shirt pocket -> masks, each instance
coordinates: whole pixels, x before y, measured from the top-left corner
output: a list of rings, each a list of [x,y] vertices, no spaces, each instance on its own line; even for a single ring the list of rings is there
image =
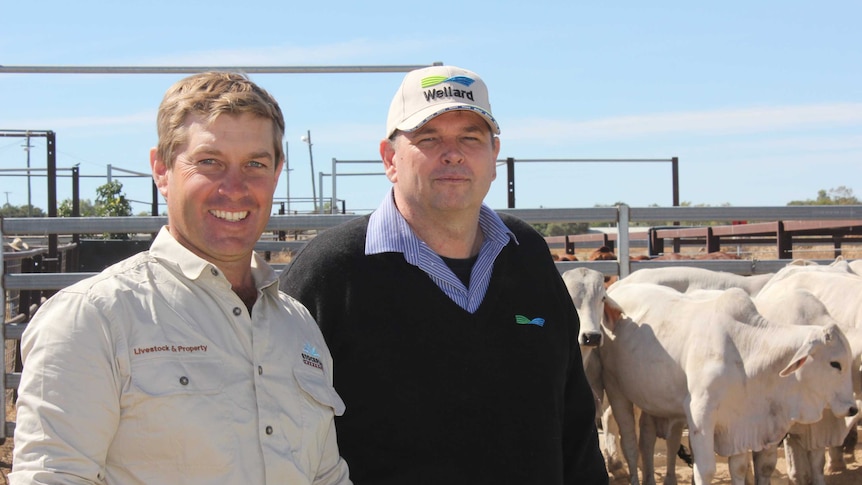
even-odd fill
[[[326,452],[327,438],[331,438],[334,445],[334,437],[329,437],[330,432],[334,433],[333,420],[335,415],[342,415],[345,410],[345,404],[335,390],[329,383],[326,376],[323,372],[301,366],[294,368],[293,374],[299,386],[302,417],[302,431],[300,468],[309,471],[318,470],[321,459]]]
[[[119,463],[162,465],[169,467],[200,471],[204,470],[223,471],[233,465],[236,437],[231,412],[242,413],[225,394],[227,371],[221,359],[205,358],[190,359],[171,357],[140,359],[131,366],[131,387],[123,394],[122,415],[112,449],[115,453],[112,458]]]
[[[132,374],[132,383],[147,395],[154,397],[161,397],[179,394],[215,394],[221,392],[224,387],[222,364],[219,359],[183,359],[168,358],[164,359],[150,359],[133,365]]]
[[[294,375],[300,388],[309,397],[313,400],[313,404],[317,406],[322,406],[335,415],[340,416],[345,412],[345,404],[335,390],[329,383],[325,374],[319,371],[314,371],[300,367],[294,367]]]

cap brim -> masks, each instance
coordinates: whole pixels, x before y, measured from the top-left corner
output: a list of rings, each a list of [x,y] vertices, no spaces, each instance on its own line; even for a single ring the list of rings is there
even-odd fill
[[[391,129],[387,136],[391,137],[395,130],[408,132],[415,131],[434,118],[444,113],[452,111],[471,111],[483,117],[486,121],[494,134],[500,134],[500,128],[498,123],[490,113],[483,109],[474,105],[469,105],[461,103],[450,103],[448,104],[438,104],[419,111],[415,113]]]

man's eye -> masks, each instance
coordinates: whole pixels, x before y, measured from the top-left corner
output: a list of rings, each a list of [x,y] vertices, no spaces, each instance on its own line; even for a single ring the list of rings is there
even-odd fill
[[[216,163],[217,162],[213,159],[203,159],[198,162],[199,165],[212,165]]]

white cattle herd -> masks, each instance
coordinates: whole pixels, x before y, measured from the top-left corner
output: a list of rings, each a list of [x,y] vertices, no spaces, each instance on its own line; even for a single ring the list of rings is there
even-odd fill
[[[609,471],[617,477],[626,474],[617,444],[627,467],[630,484],[641,484],[637,471],[640,456],[642,483],[655,484],[653,452],[657,435],[666,439],[668,463],[664,484],[676,484],[675,458],[685,428],[693,459],[693,477],[696,484],[711,483],[716,471],[716,455],[726,457],[733,484],[742,484],[752,476],[758,485],[770,483],[782,441],[790,483],[824,485],[826,456],[831,470],[845,469],[841,447],[848,435],[854,437],[862,395],[862,297],[862,263],[840,259],[827,266],[795,261],[773,274],[745,276],[693,267],[642,268],[606,288],[604,274],[581,266],[562,274],[581,321],[579,340],[586,370],[596,401]]]

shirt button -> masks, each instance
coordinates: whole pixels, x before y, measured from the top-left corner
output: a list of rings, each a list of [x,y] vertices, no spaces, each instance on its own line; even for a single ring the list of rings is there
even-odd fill
[[[242,310],[238,307],[234,307],[236,308],[233,308],[233,313],[235,316],[239,316],[242,314]]]
[[[273,430],[272,426],[267,426],[265,429],[265,431],[267,435],[271,435],[273,432]]]
[[[211,274],[214,276],[218,276],[218,270],[215,268],[211,268]]]
[[[189,381],[189,380],[186,376],[182,376],[179,380],[180,384],[184,386],[188,385]]]
[[[261,375],[262,375],[263,371],[262,366],[258,366],[258,374]]]

